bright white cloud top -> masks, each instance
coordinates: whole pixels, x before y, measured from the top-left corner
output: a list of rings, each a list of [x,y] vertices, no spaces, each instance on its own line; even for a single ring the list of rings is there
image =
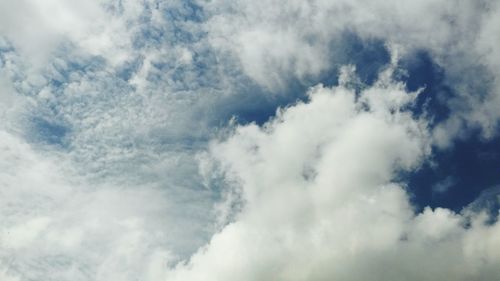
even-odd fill
[[[485,202],[500,203],[496,187],[459,212],[442,207],[417,210],[404,175],[418,171],[439,150],[452,149],[456,140],[464,140],[477,131],[484,142],[498,138],[500,114],[500,5],[495,1],[286,1],[276,0],[254,1],[61,1],[0,1],[0,281],[49,280],[119,280],[216,281],[235,280],[497,280],[500,275],[500,227],[498,209],[487,213]],[[446,74],[444,81],[455,94],[440,99],[448,114],[437,123],[430,107],[416,102],[427,85],[410,92],[402,78],[412,74],[404,67],[417,51],[424,51]],[[445,193],[458,180],[451,176],[441,192]],[[362,76],[369,71],[373,82]],[[424,113],[413,112],[418,105]]]

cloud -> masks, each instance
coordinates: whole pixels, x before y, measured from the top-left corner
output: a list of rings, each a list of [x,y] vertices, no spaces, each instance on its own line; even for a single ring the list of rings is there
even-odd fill
[[[476,203],[459,215],[446,209],[427,209],[415,215],[403,180],[394,180],[401,171],[413,172],[430,157],[433,144],[445,148],[478,125],[487,139],[497,133],[499,57],[496,44],[498,6],[491,1],[278,1],[67,1],[53,0],[41,2],[25,0],[0,2],[0,280],[232,280],[237,276],[243,280],[357,280],[361,279],[408,280],[489,280],[498,275],[498,224],[488,220]],[[420,117],[410,111],[420,92],[408,92],[404,84],[393,80],[401,70],[398,58],[412,55],[416,49],[425,51],[446,73],[445,82],[458,94],[446,102],[452,113],[448,120],[431,129],[424,113]]]
[[[91,30],[92,21],[103,16],[99,8],[98,1],[86,1],[84,4],[77,1],[64,1],[52,0],[41,3],[37,1],[23,0],[21,1],[4,1],[0,4],[1,16],[0,32],[14,43],[15,47],[20,49],[24,55],[29,56],[31,63],[42,64],[46,62],[49,55],[65,37],[71,37],[75,38],[83,36]]]
[[[351,90],[342,86],[330,88],[319,85],[309,90],[309,100],[279,110],[276,118],[260,127],[254,124],[235,127],[232,134],[211,146],[211,154],[230,183],[241,186],[241,200],[244,207],[235,220],[213,236],[209,244],[198,251],[188,262],[179,264],[169,274],[167,280],[233,280],[235,275],[241,280],[432,280],[492,280],[500,273],[497,266],[500,261],[498,236],[500,229],[498,222],[487,226],[484,214],[468,213],[458,214],[446,209],[425,209],[421,214],[415,214],[403,184],[393,181],[399,171],[416,169],[429,154],[429,139],[426,121],[413,118],[405,108],[414,101],[417,93],[405,93],[404,85],[389,81],[385,72],[373,87],[361,91],[358,96]]]
[[[450,177],[446,177],[444,180],[440,181],[433,186],[432,189],[433,192],[438,194],[447,192],[450,188],[452,188],[455,183],[456,185],[457,180],[452,176],[448,176]]]
[[[19,280],[41,279],[52,280],[157,280],[166,269],[166,264],[187,258],[208,240],[216,228],[217,219],[213,206],[218,203],[219,190],[205,188],[198,172],[197,153],[205,148],[211,133],[210,126],[218,126],[232,108],[220,101],[227,92],[213,87],[223,85],[217,65],[208,64],[212,58],[199,43],[177,41],[174,36],[197,37],[188,25],[174,28],[170,24],[184,21],[183,16],[190,13],[179,3],[162,4],[156,9],[131,1],[100,11],[88,19],[77,3],[60,3],[54,1],[43,7],[32,7],[25,2],[3,3],[14,14],[21,13],[25,4],[33,9],[34,18],[1,18],[6,22],[0,49],[0,95],[1,107],[0,192],[2,196],[0,204],[0,278]],[[69,16],[71,21],[88,21],[79,26],[51,26],[46,22]],[[20,29],[18,35],[14,30],[19,26],[39,26],[36,34]],[[180,19],[166,23],[162,12],[176,13]],[[47,44],[36,50],[29,49],[38,39]],[[146,33],[156,29],[161,36],[154,37]],[[101,38],[106,42],[103,46],[97,44]],[[204,71],[198,65],[207,65]]]
[[[195,239],[186,238],[189,232],[200,233],[199,225],[193,226],[184,223],[185,219],[184,214],[190,213],[194,210],[184,212],[174,209],[175,203],[168,198],[167,191],[155,185],[142,185],[140,189],[130,186],[114,186],[109,183],[89,185],[87,181],[76,175],[64,158],[33,151],[27,143],[2,130],[1,191],[2,195],[1,206],[2,219],[0,237],[1,248],[0,263],[6,269],[6,276],[17,276],[20,280],[37,279],[43,277],[48,280],[103,280],[110,279],[132,280],[136,278],[143,278],[166,260],[175,259],[180,252],[173,254],[171,250],[182,249],[185,243],[192,245]],[[173,226],[184,228],[182,234],[178,233]]]
[[[338,68],[338,64],[347,64],[346,60],[352,60],[354,46],[345,45],[345,32],[352,32],[366,40],[375,38],[401,46],[410,57],[415,49],[430,52],[433,60],[445,69],[445,84],[456,92],[457,96],[446,101],[453,114],[447,121],[440,124],[434,133],[435,142],[442,147],[448,146],[458,136],[469,133],[466,128],[481,128],[484,138],[490,138],[496,135],[498,124],[499,86],[494,77],[498,76],[500,55],[495,51],[498,40],[497,30],[498,4],[494,1],[372,1],[368,3],[364,1],[292,1],[270,0],[257,3],[245,1],[219,1],[204,5],[212,15],[207,23],[210,41],[215,47],[237,58],[246,74],[265,87],[277,92],[283,92],[288,80],[308,81],[312,77],[319,77]],[[364,61],[368,65],[374,62]]]

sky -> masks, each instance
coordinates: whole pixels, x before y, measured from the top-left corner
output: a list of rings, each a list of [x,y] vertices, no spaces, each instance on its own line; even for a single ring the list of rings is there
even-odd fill
[[[0,0],[0,281],[157,281],[262,281],[381,280],[492,281],[500,279],[500,33],[500,2],[493,0],[258,0],[45,0]]]

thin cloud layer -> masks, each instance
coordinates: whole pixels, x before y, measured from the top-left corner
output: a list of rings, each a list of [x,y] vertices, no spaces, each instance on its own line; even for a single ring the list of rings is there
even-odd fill
[[[487,192],[459,214],[444,208],[416,210],[403,175],[417,171],[425,163],[432,162],[435,149],[451,149],[456,139],[465,140],[478,129],[484,141],[497,137],[500,106],[500,64],[498,18],[500,6],[494,1],[304,1],[195,1],[61,1],[6,0],[0,4],[0,280],[232,280],[236,277],[242,280],[493,280],[498,276],[500,245],[496,192]],[[419,96],[432,85],[418,84],[414,93],[405,82],[414,75],[407,69],[419,51],[444,72],[438,83],[453,94],[430,93],[450,113],[437,122],[428,100],[422,103]],[[445,197],[450,182],[443,181],[434,191]]]

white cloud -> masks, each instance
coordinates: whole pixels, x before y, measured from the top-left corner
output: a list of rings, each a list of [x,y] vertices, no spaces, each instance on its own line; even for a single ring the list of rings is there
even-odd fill
[[[445,209],[428,209],[415,216],[402,183],[393,180],[397,171],[416,169],[429,154],[430,143],[446,145],[464,130],[464,120],[484,126],[486,135],[493,136],[498,116],[498,91],[488,91],[485,98],[477,99],[469,79],[456,87],[461,94],[449,104],[473,103],[469,110],[456,110],[449,120],[430,133],[425,119],[415,119],[404,109],[419,93],[404,93],[404,86],[390,79],[398,60],[396,56],[375,85],[366,88],[353,67],[341,68],[341,87],[330,88],[319,85],[309,91],[310,100],[280,109],[275,118],[263,126],[236,126],[231,137],[213,144],[206,154],[207,144],[235,111],[257,107],[264,94],[280,92],[291,79],[303,82],[335,67],[349,55],[341,41],[345,29],[364,38],[379,37],[406,51],[416,48],[427,48],[437,62],[456,77],[474,61],[486,66],[487,72],[500,75],[495,33],[498,9],[489,1],[489,9],[469,1],[224,1],[196,2],[205,12],[202,22],[193,21],[192,7],[181,1],[21,1],[1,1],[0,7],[0,47],[0,269],[0,280],[235,280],[323,280],[337,279],[431,280],[489,280],[498,273],[499,224],[487,226],[476,213],[457,214]],[[57,144],[37,139],[44,126],[56,124],[66,130]],[[350,85],[363,90],[358,99]],[[34,125],[32,118],[43,120],[48,124]],[[205,161],[199,175],[198,159]],[[463,227],[469,219],[473,221],[470,228]],[[209,240],[194,256],[188,257]],[[167,268],[182,260],[176,268]]]
[[[32,63],[38,64],[42,64],[46,62],[48,56],[66,36],[79,36],[83,33],[88,32],[89,26],[92,21],[101,16],[101,12],[97,1],[87,1],[83,3],[76,1],[65,1],[51,0],[43,2],[27,0],[20,1],[3,1],[0,5],[0,32],[5,35],[14,43],[15,47],[20,49],[24,55],[28,55]]]
[[[185,258],[206,242],[215,228],[215,214],[211,207],[217,203],[217,190],[210,190],[202,186],[195,154],[203,148],[210,133],[208,127],[215,117],[206,113],[206,107],[214,104],[217,96],[203,96],[198,83],[203,82],[193,66],[194,47],[172,41],[169,45],[146,38],[137,38],[147,46],[135,50],[130,43],[150,28],[171,28],[157,16],[161,11],[155,11],[152,26],[142,22],[146,8],[139,2],[123,2],[124,10],[112,15],[100,12],[89,19],[79,13],[86,12],[71,4],[54,1],[54,13],[28,19],[2,18],[0,22],[12,20],[12,29],[0,31],[7,41],[0,49],[1,83],[1,96],[0,204],[0,278],[16,280],[157,280],[170,262]],[[132,70],[130,83],[118,75],[123,65],[120,53],[126,53],[126,63],[138,57],[137,71]],[[59,16],[91,21],[78,26],[48,26],[47,21],[57,20]],[[17,25],[28,26],[33,24],[40,27],[39,34],[13,31]],[[52,137],[51,126],[60,126],[64,132],[55,143],[43,138]],[[19,13],[25,3],[1,3],[10,9],[11,14]],[[49,5],[40,9],[32,7],[35,14],[43,14],[53,8]],[[35,50],[28,48],[38,40],[48,43]],[[102,38],[111,45],[93,44]],[[185,68],[176,72],[169,65]],[[111,26],[104,28],[99,24],[107,24],[109,19]],[[32,120],[43,120],[40,125]],[[173,38],[164,37],[165,42]]]
[[[457,214],[447,209],[425,209],[423,213],[415,215],[403,186],[392,180],[400,170],[414,170],[428,154],[428,135],[425,121],[414,119],[401,108],[412,102],[412,94],[404,92],[402,85],[378,82],[374,87],[362,91],[357,101],[353,92],[341,86],[335,88],[315,87],[309,92],[310,100],[279,111],[278,117],[261,127],[255,125],[237,126],[233,134],[223,141],[214,143],[211,149],[212,156],[221,166],[229,182],[239,184],[242,190],[243,210],[234,221],[212,237],[211,241],[185,264],[180,264],[170,272],[167,280],[233,280],[235,275],[240,280],[451,280],[493,280],[498,274],[500,240],[493,238],[499,234],[500,224],[485,226],[482,216]],[[470,219],[472,224],[468,229],[464,225]]]
[[[33,150],[31,146],[9,133],[1,130],[0,214],[0,266],[4,275],[21,280],[41,279],[54,280],[134,280],[139,279],[156,280],[158,272],[165,271],[167,262],[176,260],[188,254],[205,241],[204,234],[211,232],[210,202],[206,203],[202,191],[173,190],[161,186],[155,182],[136,185],[132,182],[113,185],[110,181],[99,183],[78,175],[70,161],[63,155]],[[198,200],[195,207],[189,200]]]
[[[458,96],[447,101],[453,113],[448,121],[440,125],[435,133],[437,144],[444,146],[465,131],[465,127],[480,127],[487,138],[494,136],[498,125],[499,89],[496,79],[487,79],[488,76],[498,77],[500,70],[498,47],[498,4],[494,1],[469,1],[465,0],[443,1],[306,1],[283,1],[279,0],[259,1],[221,1],[206,3],[205,8],[213,14],[207,24],[212,45],[236,57],[246,74],[262,85],[277,92],[283,91],[284,84],[291,79],[306,80],[311,77],[316,77],[335,68],[352,54],[343,49],[342,37],[345,32],[352,32],[364,39],[377,38],[400,45],[407,51],[418,49],[427,50],[446,72],[446,81]],[[480,71],[481,80],[477,79]]]

